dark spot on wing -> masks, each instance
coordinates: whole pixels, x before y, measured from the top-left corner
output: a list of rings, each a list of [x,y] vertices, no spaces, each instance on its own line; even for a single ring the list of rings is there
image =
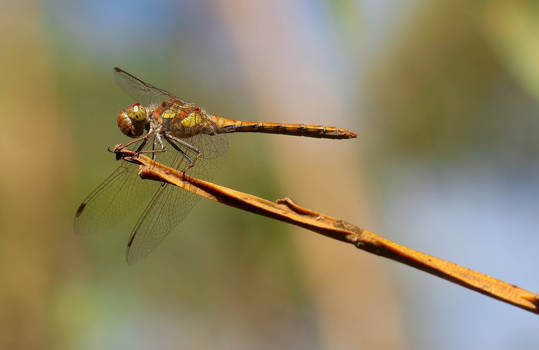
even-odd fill
[[[76,212],[75,218],[76,216],[76,218],[80,217],[80,216],[85,208],[86,207],[86,203],[83,202],[79,207]]]
[[[136,235],[136,231],[133,231],[130,236],[128,240],[127,246],[129,247],[131,246]]]

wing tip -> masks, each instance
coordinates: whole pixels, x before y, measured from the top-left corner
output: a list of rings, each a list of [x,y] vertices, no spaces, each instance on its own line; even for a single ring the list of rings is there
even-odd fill
[[[130,235],[130,236],[127,243],[127,248],[129,249],[131,246],[133,242],[136,235],[136,231],[133,231]]]
[[[137,231],[132,231],[128,240],[126,250],[126,254],[125,259],[128,265],[133,265],[135,262],[137,260],[132,258],[134,257],[130,255],[131,246],[132,246]]]
[[[80,217],[84,210],[87,204],[88,203],[85,202],[81,203],[77,210],[75,214],[75,219],[78,219]]]

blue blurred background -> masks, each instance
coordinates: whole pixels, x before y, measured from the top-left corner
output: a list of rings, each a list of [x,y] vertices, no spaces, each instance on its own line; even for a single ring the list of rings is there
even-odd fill
[[[72,217],[80,201],[117,166],[106,147],[127,141],[116,127],[116,114],[131,101],[113,82],[112,67],[117,65],[218,115],[236,119],[335,125],[357,131],[359,139],[338,141],[251,134],[231,135],[231,149],[215,182],[270,199],[291,196],[301,205],[351,222],[400,243],[536,291],[539,284],[537,265],[539,189],[539,5],[534,1],[384,1],[367,0],[297,1],[64,1],[3,1],[0,6],[1,119],[0,138],[3,154],[0,176],[0,349],[172,349],[183,348],[210,349],[467,349],[537,349],[539,324],[536,316],[418,271],[381,259],[313,233],[202,200],[178,231],[143,262],[129,267],[123,259],[128,230],[91,237],[73,235]]]

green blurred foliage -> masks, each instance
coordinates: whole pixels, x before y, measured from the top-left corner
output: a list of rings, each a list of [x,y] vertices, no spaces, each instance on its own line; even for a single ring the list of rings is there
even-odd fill
[[[366,80],[372,128],[379,133],[377,138],[383,152],[375,156],[392,157],[432,158],[449,161],[474,157],[480,154],[498,157],[513,157],[509,161],[525,163],[537,157],[536,137],[533,132],[539,125],[537,115],[533,113],[537,103],[532,90],[526,90],[527,85],[512,74],[514,67],[513,62],[503,61],[497,51],[505,49],[494,46],[488,38],[494,36],[482,23],[483,8],[471,8],[462,2],[445,1],[424,6],[397,36],[396,44],[390,47],[368,75]],[[520,149],[518,158],[508,154],[514,148]],[[518,132],[518,138],[512,138],[508,132],[508,128]]]

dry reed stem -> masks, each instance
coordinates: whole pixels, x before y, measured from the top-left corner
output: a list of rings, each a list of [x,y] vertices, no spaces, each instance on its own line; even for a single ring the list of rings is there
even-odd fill
[[[143,155],[138,155],[131,151],[125,150],[118,152],[118,157],[140,165],[139,174],[143,179],[147,179],[166,182],[206,198],[237,208],[299,226],[323,235],[343,242],[352,244],[358,248],[405,264],[486,295],[534,313],[539,313],[538,306],[538,295],[514,285],[492,277],[461,266],[400,245],[342,220],[335,218],[301,207],[288,198],[282,199],[274,202],[195,178],[181,172],[158,163]]]

